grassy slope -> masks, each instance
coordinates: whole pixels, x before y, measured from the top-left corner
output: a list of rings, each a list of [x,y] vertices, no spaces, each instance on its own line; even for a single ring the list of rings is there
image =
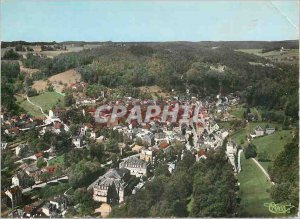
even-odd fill
[[[270,195],[267,191],[271,186],[269,182],[267,182],[266,178],[258,167],[250,160],[246,160],[242,153],[241,162],[242,170],[238,176],[238,180],[240,184],[241,212],[241,216],[243,215],[251,217],[252,216],[272,216],[263,205],[263,203],[271,201]],[[292,135],[290,130],[283,130],[279,129],[279,130],[272,134],[267,136],[257,138],[252,141],[257,147],[257,152],[267,151],[267,152],[272,160],[282,151],[285,144],[291,140]],[[257,124],[264,128],[267,123],[263,122],[258,123],[248,123],[246,127],[240,130],[232,135],[232,139],[239,143],[242,138],[246,142],[241,146],[245,146],[247,143],[244,137],[251,132],[250,131],[254,129]],[[265,169],[267,170],[272,161],[270,162],[260,162]],[[273,123],[268,123],[270,127],[280,126],[280,125]]]
[[[62,100],[63,96],[55,92],[46,92],[37,96],[31,97],[30,98],[31,101],[36,104],[42,107],[44,111],[52,109],[59,100],[63,101]]]
[[[265,128],[265,127],[268,123],[270,128],[271,127],[275,128],[276,124],[264,122],[251,122],[247,123],[246,127],[241,129],[236,132],[231,136],[234,141],[238,144],[242,146],[246,146],[247,144],[246,136],[250,134],[257,125],[259,125],[263,128]],[[244,143],[242,144],[241,145],[241,140],[244,140]]]
[[[238,176],[238,180],[240,184],[240,188],[239,193],[241,198],[240,209],[240,216],[255,217],[253,216],[261,217],[272,216],[268,211],[268,209],[264,205],[265,202],[270,202],[272,201],[269,194],[267,190],[271,189],[271,184],[267,180],[263,173],[261,171],[255,164],[251,159],[246,160],[244,154],[241,154],[241,160],[242,170]]]
[[[61,101],[60,104],[63,104],[63,96],[55,92],[46,92],[44,93],[43,93],[33,97],[30,97],[30,100],[34,103],[42,107],[45,113],[48,110],[53,108],[59,100]],[[44,117],[39,108],[31,104],[25,99],[19,96],[16,96],[17,100],[17,103],[27,112],[31,115],[35,117]]]
[[[40,109],[34,106],[28,102],[27,101],[27,100],[19,96],[16,96],[18,105],[21,107],[27,112],[31,115],[35,117],[43,117],[43,115],[40,110]]]
[[[265,150],[269,155],[269,156],[272,162],[278,154],[283,150],[285,144],[286,144],[291,141],[292,137],[291,131],[289,130],[280,130],[270,135],[254,139],[252,142],[257,146],[257,152],[259,153]],[[265,169],[268,170],[268,166],[272,163],[270,162],[260,162]]]

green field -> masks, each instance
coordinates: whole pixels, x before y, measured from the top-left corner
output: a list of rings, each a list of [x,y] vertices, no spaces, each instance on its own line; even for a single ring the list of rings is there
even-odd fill
[[[44,117],[39,108],[34,106],[27,101],[26,99],[19,96],[16,96],[18,105],[22,108],[32,116],[35,117]]]
[[[57,106],[62,106],[63,104],[63,96],[55,92],[45,92],[36,96],[28,98],[34,103],[42,107],[45,113],[47,113],[47,111],[51,109],[57,104],[59,105]],[[30,103],[24,98],[23,98],[18,95],[16,95],[17,101],[18,104],[27,112],[31,115],[35,117],[44,117],[39,108],[35,106]]]
[[[285,144],[286,144],[292,140],[292,137],[291,130],[279,130],[272,134],[267,136],[257,138],[253,140],[253,144],[257,146],[257,152],[259,153],[263,151],[267,152],[271,160],[271,162],[260,162],[265,169],[268,170],[268,167],[275,158],[283,149]]]
[[[63,165],[64,163],[64,155],[60,155],[62,156],[58,156],[48,161],[48,164],[51,165]]]
[[[260,169],[256,165],[250,158],[246,160],[244,155],[242,152],[241,157],[241,161],[242,171],[238,175],[238,179],[240,186],[239,195],[241,199],[239,216],[255,217],[266,217],[275,216],[277,215],[272,215],[264,205],[264,203],[272,201],[268,192],[271,187],[271,183],[267,181],[267,179]]]
[[[242,146],[246,146],[247,145],[247,141],[246,136],[250,134],[258,124],[259,125],[263,128],[268,124],[269,126],[275,128],[277,124],[273,123],[261,122],[250,122],[245,126],[247,127],[239,129],[238,131],[231,135],[232,140],[238,144]],[[244,143],[241,143],[241,142],[243,139]]]
[[[51,109],[60,101],[60,104],[62,104],[63,100],[63,96],[55,92],[45,92],[36,96],[28,98],[32,101],[32,102],[38,105],[43,108],[44,111],[47,111]]]

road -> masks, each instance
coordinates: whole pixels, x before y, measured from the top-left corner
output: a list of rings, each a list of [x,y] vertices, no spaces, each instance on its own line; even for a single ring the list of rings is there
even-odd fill
[[[58,182],[59,180],[68,179],[68,176],[62,176],[62,177],[55,179],[54,179],[50,181],[45,182],[36,184],[31,187],[29,187],[25,189],[22,190],[22,193],[25,193],[30,191],[35,188],[41,188],[45,187],[48,183]]]
[[[267,172],[255,158],[251,158],[254,163],[259,167],[270,182],[274,185],[275,183],[271,181],[271,179],[268,173]]]

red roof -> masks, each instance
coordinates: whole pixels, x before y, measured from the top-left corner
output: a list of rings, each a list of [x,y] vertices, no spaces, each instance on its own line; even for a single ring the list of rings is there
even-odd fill
[[[36,153],[35,154],[35,155],[37,158],[42,157],[43,153],[42,152],[38,152]]]
[[[28,214],[30,214],[32,212],[33,208],[32,206],[26,205],[24,208],[24,212]]]
[[[200,149],[198,152],[198,156],[202,156],[202,155],[206,156],[206,151],[204,149]]]
[[[55,124],[53,125],[55,129],[60,129],[62,126],[62,124],[58,122],[55,122],[57,123],[53,123]]]
[[[167,141],[161,141],[159,144],[160,149],[161,148],[165,148],[169,146],[167,145],[169,145]]]
[[[48,166],[44,168],[45,172],[52,173],[56,170],[56,166]]]

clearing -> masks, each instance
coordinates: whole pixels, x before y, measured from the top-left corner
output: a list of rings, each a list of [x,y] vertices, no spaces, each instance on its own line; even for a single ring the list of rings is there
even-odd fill
[[[146,93],[148,93],[152,95],[154,99],[156,99],[160,96],[164,98],[168,96],[168,93],[162,91],[162,90],[159,86],[155,85],[153,86],[143,86],[139,87],[140,90]]]
[[[47,87],[47,81],[43,80],[37,80],[39,81],[34,81],[32,87],[33,88],[37,90],[39,92],[44,91]]]
[[[39,91],[44,91],[47,87],[47,80],[51,82],[54,88],[54,90],[60,93],[62,93],[63,89],[65,86],[65,85],[69,86],[70,84],[75,83],[81,81],[81,75],[73,69],[71,69],[64,72],[51,76],[46,80],[42,80],[34,81],[32,88],[36,89],[39,93]]]

